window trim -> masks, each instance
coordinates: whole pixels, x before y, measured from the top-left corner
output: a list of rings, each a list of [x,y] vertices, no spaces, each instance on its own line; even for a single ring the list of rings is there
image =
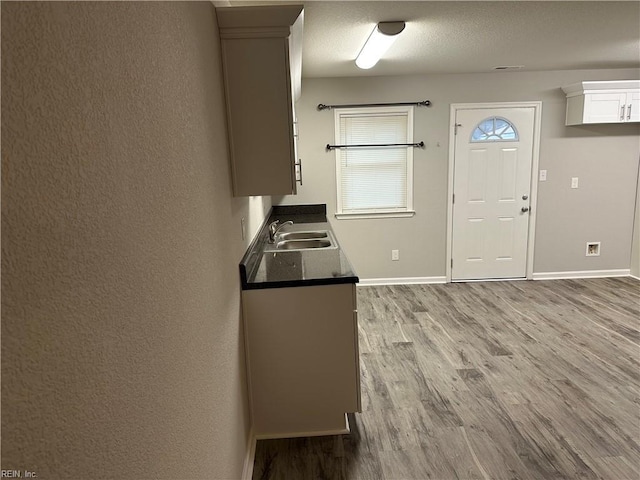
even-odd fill
[[[360,219],[383,218],[406,218],[415,215],[413,207],[413,185],[414,181],[413,160],[413,147],[407,147],[406,170],[407,174],[406,185],[406,208],[400,208],[369,209],[357,211],[344,212],[342,202],[341,148],[335,149],[335,163],[336,175],[335,179],[336,191],[336,209],[335,218],[340,219]],[[367,115],[374,116],[380,114],[389,114],[398,113],[407,115],[407,136],[406,143],[413,143],[414,117],[415,106],[384,106],[378,107],[342,108],[334,110],[334,135],[336,144],[343,144],[340,135],[340,123],[341,115]]]
[[[469,139],[469,143],[485,143],[508,142],[519,142],[519,133],[515,125],[511,121],[504,117],[497,115],[487,117],[479,122],[471,131]],[[488,139],[490,138],[476,140],[472,139],[475,133],[479,128],[484,134],[485,132],[479,126],[488,120],[492,120],[495,123],[496,120],[501,120],[508,124],[513,131],[516,138],[508,139],[500,138]]]

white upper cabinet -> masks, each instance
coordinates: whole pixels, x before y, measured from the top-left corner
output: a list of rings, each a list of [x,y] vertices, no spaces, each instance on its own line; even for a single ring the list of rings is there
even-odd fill
[[[296,136],[293,103],[300,96],[302,44],[303,5],[278,5],[254,7],[225,7],[216,9],[220,33],[227,114],[228,133],[234,196],[239,196],[296,194]]]
[[[566,86],[562,88],[567,96],[566,125],[594,124],[640,122],[640,80],[632,80],[630,81],[585,81]]]

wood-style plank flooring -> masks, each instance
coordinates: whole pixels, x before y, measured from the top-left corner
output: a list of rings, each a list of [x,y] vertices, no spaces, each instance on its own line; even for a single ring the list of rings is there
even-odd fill
[[[529,479],[533,480],[574,479],[636,480],[640,478],[640,282],[631,278],[500,282],[358,288],[363,413],[350,415],[351,435],[258,441],[253,479],[333,480],[420,479]]]

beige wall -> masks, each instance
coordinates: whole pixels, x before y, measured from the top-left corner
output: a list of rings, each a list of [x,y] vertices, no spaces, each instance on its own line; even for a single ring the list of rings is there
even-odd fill
[[[94,3],[2,2],[2,469],[30,469],[43,479],[155,478],[228,479],[241,476],[249,428],[240,325],[238,263],[248,242],[241,239],[240,219],[245,216],[253,233],[262,220],[271,200],[231,198],[215,9],[208,3]]]
[[[327,202],[330,215],[336,211],[335,155],[325,151],[324,146],[334,140],[334,119],[332,111],[316,111],[317,103],[329,104],[432,100],[432,107],[416,107],[414,140],[425,142],[427,148],[414,150],[414,201],[416,216],[406,219],[330,220],[361,278],[441,277],[445,275],[446,223],[449,125],[450,105],[456,103],[516,101],[542,101],[540,168],[548,170],[548,181],[539,184],[534,272],[553,272],[622,269],[629,269],[640,135],[638,124],[564,127],[566,98],[560,87],[581,80],[639,78],[638,70],[601,70],[596,71],[510,72],[480,74],[320,79],[304,79],[303,94],[297,105],[300,132],[299,153],[304,163],[304,183],[296,197],[274,198],[274,203],[304,203]],[[587,241],[602,241],[601,257],[584,257]],[[569,188],[573,176],[580,178],[580,188],[576,191]],[[400,261],[391,262],[391,249],[400,249]]]

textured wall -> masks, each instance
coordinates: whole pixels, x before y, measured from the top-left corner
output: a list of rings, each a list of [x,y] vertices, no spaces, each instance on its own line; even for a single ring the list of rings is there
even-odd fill
[[[296,105],[300,133],[299,154],[304,163],[305,180],[296,197],[276,198],[277,203],[327,203],[329,212],[335,212],[335,154],[325,152],[324,146],[334,140],[334,117],[331,111],[317,112],[317,103],[331,104],[431,100],[432,107],[415,109],[414,141],[425,141],[426,149],[414,149],[414,218],[331,220],[334,228],[361,278],[392,278],[445,276],[450,107],[453,103],[520,101],[542,101],[540,168],[548,170],[548,181],[539,184],[534,272],[629,269],[640,134],[638,125],[599,125],[568,127],[564,126],[566,98],[560,87],[577,81],[638,78],[638,70],[592,70],[587,71],[525,72],[507,72],[480,74],[318,79],[304,79],[302,99]],[[599,257],[584,257],[587,241],[602,241],[602,251]],[[572,190],[569,184],[573,176],[580,177],[580,189]],[[400,249],[400,261],[391,261],[391,249]]]
[[[241,239],[240,217],[246,217],[252,232],[258,227],[270,200],[231,198],[215,8],[210,3],[154,2],[2,3],[2,469],[30,469],[45,479],[179,479],[239,478],[247,444],[248,424],[240,320],[237,264],[248,242]]]

